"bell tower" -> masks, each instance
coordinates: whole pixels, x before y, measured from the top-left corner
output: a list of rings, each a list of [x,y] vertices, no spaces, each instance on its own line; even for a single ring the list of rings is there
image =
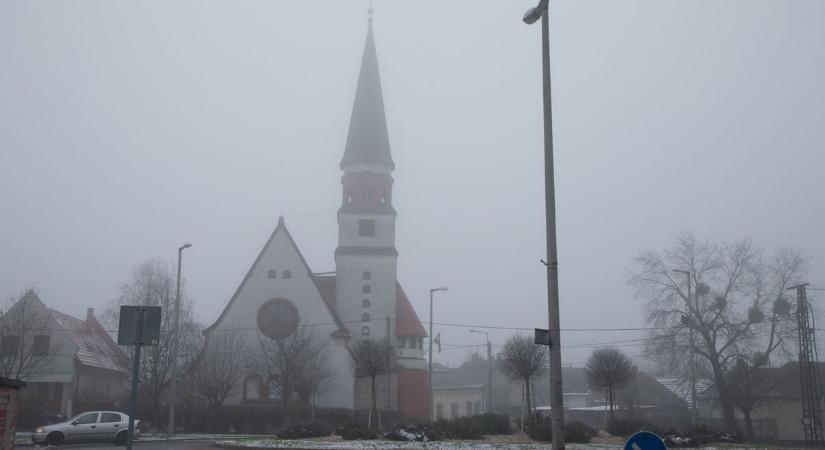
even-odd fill
[[[339,229],[338,246],[335,253],[336,271],[336,308],[339,316],[356,338],[386,338],[387,317],[395,317],[397,293],[397,251],[395,247],[395,224],[396,212],[392,205],[392,192],[394,163],[391,156],[372,22],[372,8],[370,8],[366,38],[344,154],[340,167],[342,171],[342,203],[337,215]],[[395,338],[394,319],[390,325],[390,336]]]

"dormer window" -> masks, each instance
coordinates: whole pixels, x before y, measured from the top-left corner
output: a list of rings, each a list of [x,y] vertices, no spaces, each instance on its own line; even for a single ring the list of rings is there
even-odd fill
[[[365,280],[370,280],[371,278],[371,272],[367,271],[364,271],[362,275],[362,279]]]
[[[371,289],[369,285],[364,285],[362,289],[362,292],[365,294],[369,294],[371,291]]]
[[[277,277],[277,272],[274,270],[269,270],[267,275],[269,279],[276,279]]]
[[[287,270],[286,269],[283,273],[283,278],[286,279],[291,279],[291,271]]]

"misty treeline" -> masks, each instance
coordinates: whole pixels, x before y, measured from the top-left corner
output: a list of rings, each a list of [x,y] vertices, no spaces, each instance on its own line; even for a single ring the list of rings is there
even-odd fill
[[[660,251],[649,250],[641,252],[634,260],[636,267],[630,280],[638,298],[643,302],[649,327],[643,355],[662,372],[677,376],[684,380],[699,379],[711,380],[721,406],[725,426],[730,433],[737,430],[735,411],[738,407],[749,422],[751,412],[769,386],[759,380],[759,370],[782,360],[794,359],[796,331],[795,303],[786,290],[804,279],[807,272],[807,262],[798,249],[784,248],[770,254],[758,248],[749,240],[717,243],[699,239],[692,233],[682,233],[672,246]]]

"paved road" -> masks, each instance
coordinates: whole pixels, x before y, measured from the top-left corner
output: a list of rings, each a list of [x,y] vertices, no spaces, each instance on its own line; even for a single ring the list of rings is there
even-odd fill
[[[212,445],[212,441],[167,441],[145,442],[136,441],[134,444],[134,450],[217,450]],[[78,449],[99,450],[125,450],[126,446],[118,446],[102,443],[100,444],[69,444],[58,447],[49,447],[48,450],[64,450]],[[23,447],[27,449],[45,449],[45,447]]]

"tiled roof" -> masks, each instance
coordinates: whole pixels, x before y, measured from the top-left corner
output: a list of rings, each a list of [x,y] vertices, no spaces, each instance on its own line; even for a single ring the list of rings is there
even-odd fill
[[[126,355],[110,336],[94,318],[84,321],[52,309],[50,311],[52,316],[67,335],[78,348],[76,356],[80,363],[87,366],[123,372],[128,372],[127,362],[128,360]]]
[[[399,283],[397,286],[396,309],[396,336],[415,336],[426,337],[427,333],[408,298]]]

